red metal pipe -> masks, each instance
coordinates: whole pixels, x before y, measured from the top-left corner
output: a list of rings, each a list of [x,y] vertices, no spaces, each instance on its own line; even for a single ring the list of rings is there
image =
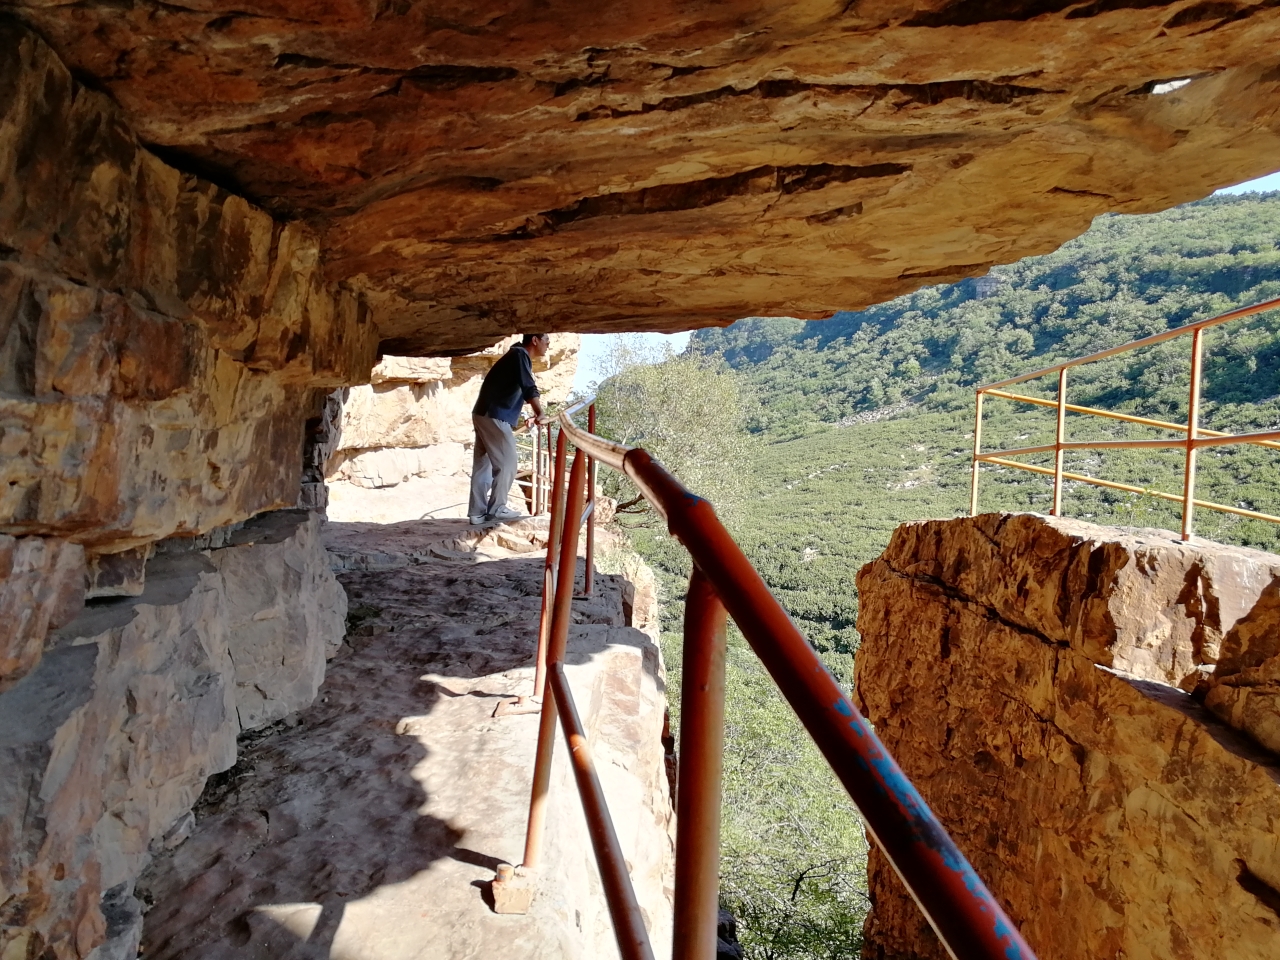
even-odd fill
[[[720,826],[725,684],[725,638],[726,612],[707,576],[695,567],[686,596],[681,694],[673,946],[672,960],[715,960],[718,917]]]
[[[626,863],[590,753],[585,731],[578,714],[561,662],[557,661],[551,667],[550,682],[554,700],[562,723],[576,781],[621,956],[625,960],[655,960]]]
[[[542,508],[543,493],[541,480],[543,462],[542,435],[540,427],[535,423],[532,430],[533,440],[533,458],[532,462],[530,514],[536,516],[541,512]]]
[[[690,492],[642,449],[627,451],[623,467],[641,491],[665,513],[671,534],[679,539],[714,586],[718,596],[861,811],[869,829],[947,949],[958,960],[1034,960],[1034,954],[921,797],[825,667],[716,516],[710,504]]]
[[[571,614],[573,583],[576,571],[576,555],[581,517],[585,470],[584,453],[577,451],[574,457],[564,508],[564,523],[558,543],[548,543],[548,553],[558,544],[560,557],[546,657],[549,668],[563,660]],[[546,813],[546,800],[549,787],[556,721],[553,692],[544,690],[532,787],[523,866],[531,869],[536,867],[539,858]],[[560,443],[565,443],[562,431]]]
[[[555,584],[555,554],[563,531],[564,497],[564,464],[567,456],[566,437],[561,431],[557,439],[556,459],[556,475],[554,480],[550,510],[549,534],[544,565],[544,577],[533,695],[536,699],[543,696],[545,685],[547,649]]]
[[[583,596],[592,596],[594,581],[595,524],[595,511],[591,510],[588,515],[586,534],[585,561],[585,579]],[[597,465],[594,458],[588,458],[587,495],[589,504],[596,504],[596,495]],[[596,427],[596,407],[594,402],[588,407],[588,431],[594,434]]]

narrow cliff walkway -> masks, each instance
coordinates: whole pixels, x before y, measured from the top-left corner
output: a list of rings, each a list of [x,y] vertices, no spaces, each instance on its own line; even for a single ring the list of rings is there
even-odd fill
[[[172,852],[160,855],[139,884],[140,895],[152,903],[144,924],[143,955],[149,960],[328,958],[355,960],[426,958],[597,956],[603,904],[588,886],[587,864],[547,861],[547,875],[529,917],[495,915],[488,904],[488,884],[499,861],[520,862],[537,715],[491,718],[500,697],[530,691],[539,614],[545,522],[531,521],[478,533],[457,519],[388,525],[330,524],[327,538],[351,605],[348,636],[312,707],[242,742],[236,767],[212,779],[196,811],[195,832]],[[661,897],[668,842],[660,738],[661,686],[656,650],[644,633],[627,627],[626,582],[601,576],[594,600],[577,602],[571,650],[579,685],[608,688],[616,706],[594,702],[590,712],[604,743],[636,757],[617,764],[632,811],[623,839]],[[560,776],[550,828],[573,833],[577,799]],[[563,883],[571,868],[581,889]]]

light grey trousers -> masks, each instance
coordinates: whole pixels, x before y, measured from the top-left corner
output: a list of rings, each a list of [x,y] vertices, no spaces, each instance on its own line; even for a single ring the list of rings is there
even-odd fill
[[[490,515],[500,506],[506,505],[517,472],[518,454],[512,427],[504,421],[485,416],[473,414],[475,438],[468,516],[472,518]]]

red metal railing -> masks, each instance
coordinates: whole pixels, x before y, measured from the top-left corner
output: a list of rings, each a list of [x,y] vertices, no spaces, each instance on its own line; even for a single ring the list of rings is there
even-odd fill
[[[1051,516],[1061,516],[1063,480],[1145,495],[1182,504],[1182,540],[1189,540],[1193,534],[1195,509],[1199,507],[1279,524],[1279,516],[1195,498],[1197,455],[1202,447],[1248,443],[1280,450],[1280,430],[1234,435],[1199,426],[1202,384],[1203,335],[1207,329],[1280,307],[1280,298],[1239,309],[1109,349],[977,388],[970,507],[971,515],[977,515],[980,469],[982,462],[1054,477]],[[1069,369],[1189,334],[1191,338],[1191,368],[1188,417],[1185,425],[1067,403],[1067,381]],[[1063,470],[1066,450],[1164,449],[1179,448],[1185,451],[1182,495],[1107,480]],[[982,451],[983,406],[986,396],[1056,409],[1055,443],[1001,451]],[[1185,434],[1181,439],[1154,439],[1069,441],[1066,437],[1067,412],[1090,415]],[[1051,374],[1057,374],[1057,399],[1051,400],[1008,392],[1004,388]],[[1013,456],[1054,453],[1053,468],[1011,460]]]
[[[552,519],[544,597],[537,675],[551,679],[543,697],[523,867],[529,871],[539,866],[557,718],[562,723],[620,952],[624,960],[651,960],[653,952],[563,668],[587,479],[598,461],[625,474],[667,522],[670,530],[695,561],[686,600],[678,772],[674,960],[711,960],[715,957],[723,736],[726,615],[732,617],[862,813],[868,827],[951,955],[959,960],[1034,960],[1034,955],[923,800],[829,673],[718,519],[710,504],[693,494],[643,450],[624,447],[577,427],[572,419],[589,401],[561,413],[551,498]],[[566,485],[565,472],[568,440],[576,447]]]
[[[561,542],[564,528],[565,450],[566,437],[562,430],[553,432],[554,423],[534,426],[534,454],[530,502],[532,515],[550,512],[549,536],[545,562],[538,645],[533,693],[531,697],[523,695],[502,701],[494,711],[494,717],[539,712],[547,680],[547,653],[552,622],[551,605],[557,589],[560,556],[555,546]],[[594,580],[594,554],[596,511],[596,470],[593,462],[588,469],[589,481],[585,495],[586,500],[576,524],[586,528],[586,569],[581,597],[592,595]],[[594,427],[596,414],[594,403],[588,403],[589,424]],[[569,590],[572,590],[576,564],[570,564]],[[553,439],[556,453],[552,457]]]

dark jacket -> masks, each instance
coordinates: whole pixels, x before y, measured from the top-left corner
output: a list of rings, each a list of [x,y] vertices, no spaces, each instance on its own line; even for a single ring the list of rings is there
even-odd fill
[[[504,421],[515,427],[519,422],[521,409],[524,403],[541,395],[532,374],[531,358],[523,345],[516,344],[493,366],[485,377],[473,413]]]

